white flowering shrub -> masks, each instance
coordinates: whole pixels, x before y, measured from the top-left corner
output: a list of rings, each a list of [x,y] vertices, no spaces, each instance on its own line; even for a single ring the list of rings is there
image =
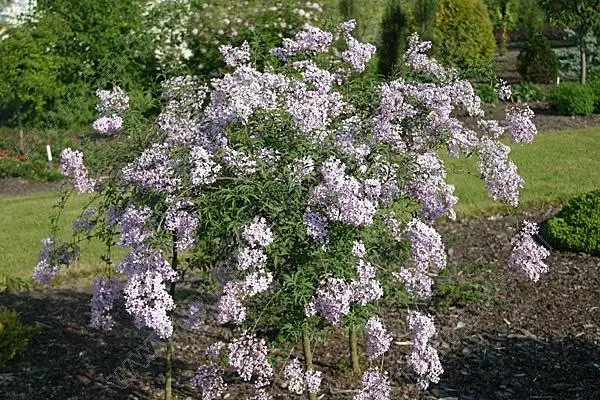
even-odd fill
[[[165,105],[151,133],[144,132],[145,143],[133,158],[116,161],[107,177],[91,177],[83,162],[82,153],[68,149],[63,154],[63,169],[79,192],[98,191],[98,209],[83,212],[75,227],[127,250],[108,275],[94,282],[91,325],[103,329],[115,329],[110,312],[115,300],[122,297],[135,326],[151,328],[172,350],[174,294],[187,269],[226,270],[227,279],[221,280],[215,320],[233,329],[234,337],[229,343],[215,343],[199,356],[199,371],[191,383],[201,388],[204,399],[220,398],[227,390],[223,369],[234,371],[255,386],[254,399],[268,399],[275,366],[271,364],[264,330],[276,333],[272,346],[302,338],[305,366],[293,360],[283,369],[291,392],[317,395],[323,374],[313,366],[310,340],[328,328],[365,328],[369,369],[362,375],[362,389],[355,399],[389,399],[391,385],[382,359],[394,337],[376,313],[399,288],[421,302],[430,299],[434,290],[432,274],[446,267],[446,253],[433,223],[440,218],[455,218],[454,207],[458,200],[437,152],[444,150],[456,157],[478,153],[481,175],[492,198],[516,206],[523,181],[517,174],[517,166],[508,159],[510,148],[498,140],[505,136],[517,142],[530,142],[536,132],[529,109],[512,110],[505,121],[486,120],[471,84],[426,55],[430,45],[413,35],[405,59],[410,75],[380,85],[360,75],[376,50],[373,45],[358,42],[352,35],[356,22],[348,20],[331,33],[310,25],[272,50],[273,58],[262,68],[254,67],[249,45],[219,47],[230,72],[203,85],[193,76],[176,77],[163,82]],[[414,340],[408,359],[422,389],[439,380],[443,370],[432,340],[437,333],[431,317],[413,309],[408,314],[406,325]],[[516,240],[509,267],[520,269],[535,281],[546,269],[543,259],[547,254],[530,238],[535,229],[530,223]],[[71,248],[52,238],[46,240],[33,278],[48,283],[72,257]],[[122,92],[101,92],[99,110],[125,108]],[[203,307],[194,303],[184,324],[193,330]],[[467,113],[478,122],[470,126],[454,117],[456,109]]]

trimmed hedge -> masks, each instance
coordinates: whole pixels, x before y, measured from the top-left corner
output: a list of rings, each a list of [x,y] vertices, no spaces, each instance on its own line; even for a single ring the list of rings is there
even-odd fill
[[[539,34],[531,37],[525,44],[518,56],[517,63],[517,69],[525,81],[536,83],[550,83],[555,82],[559,71],[559,62],[555,53],[552,49],[548,40]]]
[[[594,111],[596,101],[597,103],[597,98],[591,86],[587,85],[583,85],[578,83],[566,82],[554,88],[550,94],[549,98],[551,106],[561,115],[575,116],[576,115],[591,115]]]
[[[558,213],[544,224],[541,230],[541,234],[548,243],[556,249],[583,252],[595,255],[600,255],[600,190],[594,190],[594,191],[572,198],[566,204]]]
[[[493,32],[493,26],[487,8],[482,0],[440,0],[436,9],[435,42],[439,58],[450,65],[462,68],[477,68],[485,66],[492,61],[495,49],[495,40]]]

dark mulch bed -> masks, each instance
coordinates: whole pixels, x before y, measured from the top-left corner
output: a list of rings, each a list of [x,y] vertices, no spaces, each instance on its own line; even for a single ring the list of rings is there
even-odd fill
[[[394,388],[393,399],[590,399],[600,399],[600,276],[597,271],[600,266],[600,258],[565,252],[554,252],[549,260],[550,272],[537,283],[528,282],[518,272],[505,269],[504,261],[508,253],[510,238],[523,218],[540,221],[548,217],[554,209],[511,216],[447,223],[440,226],[449,252],[449,275],[439,281],[454,287],[470,283],[476,288],[480,300],[453,299],[446,307],[430,311],[434,314],[439,331],[437,345],[446,371],[440,383],[431,387],[425,394],[410,388],[411,377],[405,369],[406,341],[403,310],[391,310],[385,317],[387,325],[395,330],[396,342],[386,360]],[[118,314],[119,326],[112,333],[104,334],[87,328],[89,291],[74,285],[44,290],[1,295],[0,304],[18,309],[26,322],[40,324],[43,330],[23,356],[10,366],[8,373],[0,375],[1,399],[160,399],[163,380],[164,346],[147,332],[132,330],[124,313]],[[207,343],[228,337],[228,331],[208,325],[198,333],[181,332],[177,334],[175,391],[182,398],[199,398],[199,393],[184,385],[202,361],[201,350]],[[339,334],[331,340],[317,343],[315,351],[316,366],[326,374],[324,398],[350,399],[360,380],[341,369],[338,362],[345,357],[345,338]],[[248,387],[229,375],[230,399],[245,398]],[[277,398],[293,398],[276,385]]]

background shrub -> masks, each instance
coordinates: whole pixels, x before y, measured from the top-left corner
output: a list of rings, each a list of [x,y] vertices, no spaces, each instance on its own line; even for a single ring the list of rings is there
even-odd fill
[[[549,98],[551,106],[557,111],[559,115],[567,115],[571,116],[578,115],[589,115],[593,113],[596,100],[594,92],[591,86],[568,82],[555,87],[550,94]]]
[[[452,66],[463,68],[481,67],[491,62],[495,49],[495,42],[492,23],[485,5],[482,0],[439,0],[436,12],[435,41],[439,58]]]
[[[400,0],[388,0],[387,7],[381,23],[381,37],[377,52],[378,56],[378,74],[386,76],[391,76],[394,71],[395,66],[398,64],[400,57],[406,49],[407,43],[409,20],[409,16],[405,11]]]
[[[18,353],[26,348],[34,334],[39,333],[39,327],[31,325],[23,325],[20,320],[19,315],[17,311],[8,309],[4,307],[0,307],[0,371],[4,370],[7,366],[9,361],[15,357]]]
[[[555,82],[559,69],[559,63],[556,55],[550,46],[549,41],[540,35],[534,35],[527,41],[518,56],[517,65],[517,69],[525,81],[536,83],[550,83]]]
[[[544,238],[551,246],[558,249],[584,252],[596,255],[600,254],[600,190],[594,190],[594,191],[572,198],[567,203],[558,213],[544,224],[541,231]]]
[[[494,86],[490,83],[480,83],[473,85],[476,93],[484,103],[494,103],[498,101],[499,97],[497,92]]]
[[[591,89],[594,94],[594,112],[596,113],[600,113],[600,75],[598,76],[593,78],[588,81],[588,85]]]
[[[512,88],[512,92],[511,99],[516,102],[528,102],[544,100],[546,95],[542,88],[536,84],[527,82],[523,82],[522,84],[516,85]]]

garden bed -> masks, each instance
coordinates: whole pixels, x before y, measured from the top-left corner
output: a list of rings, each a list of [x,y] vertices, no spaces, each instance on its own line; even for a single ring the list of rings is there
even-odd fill
[[[450,273],[438,280],[446,295],[438,298],[438,310],[431,309],[440,332],[436,341],[445,370],[441,382],[422,394],[408,387],[412,377],[406,374],[405,358],[408,348],[402,325],[404,311],[392,311],[385,317],[387,325],[394,328],[396,343],[385,360],[393,382],[393,399],[429,399],[439,397],[449,399],[600,399],[600,276],[597,272],[600,258],[565,252],[553,252],[548,261],[550,272],[537,283],[532,283],[516,272],[508,270],[503,266],[510,247],[510,238],[522,218],[541,221],[557,210],[551,209],[506,217],[496,217],[444,224],[439,227],[448,248]],[[118,316],[119,326],[108,335],[86,327],[89,316],[89,282],[79,282],[47,289],[3,295],[0,304],[19,309],[25,322],[41,324],[43,330],[20,360],[12,365],[7,373],[0,375],[0,391],[6,399],[158,399],[162,395],[164,354],[161,343],[148,341],[149,333],[131,329],[123,312]],[[347,340],[339,334],[329,342],[317,342],[315,352],[316,368],[325,372],[325,384],[325,399],[351,399],[360,380],[349,372],[343,363]],[[197,333],[180,332],[176,338],[175,391],[182,398],[199,398],[197,392],[184,384],[202,362],[201,349],[216,338],[227,339],[228,332],[209,324]],[[244,398],[249,386],[227,374],[232,399]],[[277,398],[296,398],[279,388]],[[119,376],[113,374],[118,367],[124,368]]]

